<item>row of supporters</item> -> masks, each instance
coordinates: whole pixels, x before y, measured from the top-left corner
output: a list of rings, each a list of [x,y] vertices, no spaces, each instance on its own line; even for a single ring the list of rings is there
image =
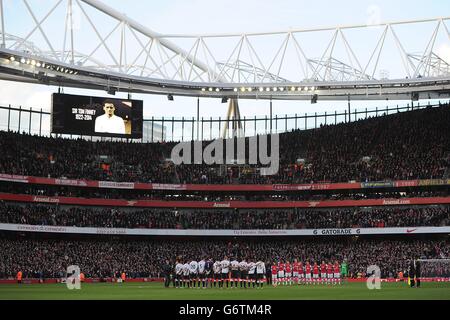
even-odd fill
[[[402,180],[442,178],[449,166],[448,152],[450,148],[450,132],[447,127],[450,122],[450,105],[442,106],[336,125],[324,126],[316,130],[298,131],[282,134],[280,138],[280,169],[275,176],[262,176],[253,168],[230,167],[225,170],[219,166],[195,165],[185,164],[176,166],[165,160],[170,158],[174,143],[145,144],[109,142],[91,142],[83,140],[66,140],[14,134],[5,132],[0,133],[0,173],[81,179],[163,183],[223,184],[228,183],[255,184],[328,182]]]
[[[164,265],[167,260],[174,264],[176,258],[185,261],[192,261],[204,256],[213,261],[221,261],[224,256],[232,257],[237,260],[255,261],[260,260],[265,263],[267,269],[275,261],[295,261],[312,264],[324,261],[345,261],[348,265],[348,276],[352,278],[364,277],[368,267],[374,265],[380,267],[382,277],[395,277],[406,270],[408,260],[412,258],[437,258],[448,257],[450,253],[450,240],[374,240],[359,238],[352,238],[301,240],[259,240],[243,239],[230,241],[206,240],[202,241],[172,240],[119,241],[111,240],[34,240],[10,238],[3,236],[0,240],[0,278],[14,278],[19,270],[25,278],[65,278],[68,266],[75,265],[89,278],[93,277],[98,278],[114,277],[123,273],[132,278],[151,277],[162,277],[166,271]],[[450,276],[449,270],[437,270],[437,276]]]
[[[361,208],[326,209],[309,210],[295,209],[194,209],[144,209],[140,210],[108,208],[80,207],[67,207],[40,205],[9,204],[0,202],[0,223],[35,225],[115,228],[179,229],[280,229],[284,230],[291,229],[353,228],[413,227],[426,226],[446,226],[450,224],[450,206],[427,206],[394,208],[390,207],[365,209]]]
[[[168,193],[168,191],[155,190],[115,189],[85,188],[66,186],[53,186],[24,184],[20,183],[0,182],[0,193],[7,193],[46,196],[73,197],[104,199],[158,200],[177,201],[213,201],[217,202],[228,201],[311,201],[336,200],[390,199],[412,198],[427,197],[447,197],[450,186],[441,186],[437,189],[414,191],[409,190],[403,191],[380,191],[375,189],[355,190],[322,190],[294,192],[273,192],[261,194],[251,193],[247,192],[239,194],[230,194],[226,192],[216,193],[206,191],[201,193],[195,192],[180,192]]]

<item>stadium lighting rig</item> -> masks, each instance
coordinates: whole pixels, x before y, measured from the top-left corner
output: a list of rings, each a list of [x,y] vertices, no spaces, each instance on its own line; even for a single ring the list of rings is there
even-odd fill
[[[36,58],[24,57],[11,55],[8,60],[12,64],[18,67],[24,67],[28,66],[32,68],[36,68],[43,69],[55,72],[62,74],[78,75],[78,71],[71,68],[50,63],[46,62]]]
[[[399,80],[373,80],[342,83],[344,82],[313,82],[309,81],[299,82],[242,84],[236,83],[206,83],[184,82],[169,80],[150,79],[97,69],[93,70],[76,64],[65,63],[51,59],[25,53],[19,54],[15,51],[7,49],[0,49],[0,79],[59,86],[81,88],[97,90],[105,90],[109,87],[113,87],[120,91],[148,94],[155,94],[212,98],[251,99],[300,100],[310,101],[315,94],[323,101],[336,101],[343,100],[347,101],[349,96],[353,100],[405,99],[410,100],[414,92],[414,99],[426,97],[437,98],[450,97],[450,79],[446,77],[405,79]]]
[[[314,93],[319,89],[314,86],[303,86],[296,87],[298,86],[292,85],[281,86],[267,87],[260,86],[248,87],[241,86],[243,87],[225,88],[218,88],[220,87],[215,88],[211,87],[207,88],[204,87],[200,89],[201,94],[208,94],[208,92],[212,92],[231,91],[235,93],[253,93],[255,92],[261,94],[276,92],[290,94],[290,95],[302,93],[307,94]]]
[[[410,99],[413,93],[418,93],[420,98],[450,98],[450,64],[433,49],[434,43],[444,35],[447,40],[449,16],[419,20],[380,22],[375,39],[379,39],[377,46],[368,46],[362,50],[354,51],[352,47],[358,45],[345,31],[351,29],[372,37],[373,25],[347,25],[253,33],[197,34],[165,34],[157,32],[99,0],[82,0],[77,1],[60,1],[49,10],[42,21],[35,21],[35,11],[41,10],[38,3],[32,4],[26,1],[21,13],[23,18],[20,24],[10,24],[2,27],[0,35],[0,79],[5,80],[96,90],[105,90],[111,86],[120,91],[136,93],[196,97],[246,99],[310,100],[316,93],[321,100],[334,101],[361,100]],[[62,3],[67,4],[67,13],[73,13],[74,6],[81,8],[80,19],[90,25],[93,32],[78,35],[71,14],[59,15],[56,9]],[[419,39],[399,38],[394,30],[401,27],[408,28],[408,35],[424,29],[424,22],[435,26],[435,31],[430,38]],[[386,63],[405,66],[393,75],[392,80],[381,74]],[[56,33],[48,26],[41,25],[48,17],[66,26],[65,32]],[[407,41],[419,42],[427,44],[415,53],[405,51]],[[84,41],[105,49],[89,51],[78,41],[74,41],[76,36],[83,36]],[[1,17],[13,18],[15,5],[1,10]],[[103,29],[107,20],[106,27],[113,27],[117,21],[117,26],[105,39],[98,31]],[[319,58],[305,54],[304,46],[316,47]],[[298,37],[303,34],[310,35],[313,42],[299,41]],[[266,42],[270,48],[255,48],[254,43]],[[347,50],[333,50],[335,43],[344,45]],[[317,32],[329,33],[331,39],[327,36],[315,37]],[[94,19],[89,15],[94,13],[106,19]],[[248,53],[236,49],[242,47],[252,48]],[[39,32],[45,41],[33,39]],[[131,64],[125,63],[127,57],[135,59]],[[391,49],[398,48],[398,55],[392,54]],[[24,39],[22,29],[29,31]],[[63,50],[56,50],[62,42]],[[304,67],[294,68],[299,62]],[[116,40],[107,41],[110,35]],[[108,52],[108,57],[104,56],[104,50]]]

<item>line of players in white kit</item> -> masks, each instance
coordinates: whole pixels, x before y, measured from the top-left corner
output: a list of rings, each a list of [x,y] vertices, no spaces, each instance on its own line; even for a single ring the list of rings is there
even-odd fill
[[[260,260],[256,261],[244,259],[240,262],[235,259],[229,260],[226,255],[223,260],[213,262],[213,260],[204,258],[198,262],[194,260],[185,260],[177,259],[175,267],[175,286],[178,288],[209,288],[223,287],[232,288],[263,288],[264,283],[272,284],[274,286],[281,285],[304,284],[341,284],[341,276],[339,263],[336,260],[335,264],[322,262],[320,266],[317,263],[311,264],[307,261],[305,265],[295,259],[293,263],[281,260],[278,262],[274,262],[266,273],[266,264]]]
[[[198,262],[194,260],[190,260],[182,261],[177,259],[175,267],[175,286],[178,288],[190,287],[188,288],[205,288],[209,287],[230,288],[245,288],[250,287],[262,288],[265,281],[266,267],[263,261],[255,261],[249,260],[248,263],[245,259],[239,262],[235,259],[230,261],[226,255],[223,260],[213,262],[212,259],[203,259]]]

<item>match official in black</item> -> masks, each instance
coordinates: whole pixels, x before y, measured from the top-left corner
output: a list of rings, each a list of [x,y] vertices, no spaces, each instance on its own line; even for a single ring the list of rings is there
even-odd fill
[[[408,276],[410,280],[410,285],[412,289],[415,285],[415,264],[414,260],[411,260],[409,266],[408,272]]]
[[[419,260],[416,260],[415,263],[415,269],[416,283],[416,287],[419,288],[420,286],[421,269],[421,264]]]
[[[170,285],[172,271],[172,267],[169,260],[166,259],[165,263],[163,267],[164,284],[167,289]]]
[[[267,261],[266,264],[266,273],[267,285],[272,285],[272,263],[269,261]]]

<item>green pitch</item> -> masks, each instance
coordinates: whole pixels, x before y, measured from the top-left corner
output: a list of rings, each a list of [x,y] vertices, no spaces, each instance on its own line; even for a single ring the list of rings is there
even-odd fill
[[[341,299],[346,300],[365,299],[417,299],[450,300],[450,283],[423,283],[420,289],[407,287],[405,283],[382,283],[381,290],[368,290],[365,283],[348,283],[341,286],[280,286],[275,288],[266,286],[262,289],[187,289],[164,288],[161,283],[99,283],[95,284],[82,284],[81,290],[68,290],[64,284],[18,285],[0,285],[0,299],[62,300],[95,299],[101,300],[106,299],[134,299],[141,300],[145,299],[162,300],[214,300],[227,299],[232,300],[236,299],[241,300],[251,299],[258,300],[273,300],[280,299],[284,300],[295,299]]]

